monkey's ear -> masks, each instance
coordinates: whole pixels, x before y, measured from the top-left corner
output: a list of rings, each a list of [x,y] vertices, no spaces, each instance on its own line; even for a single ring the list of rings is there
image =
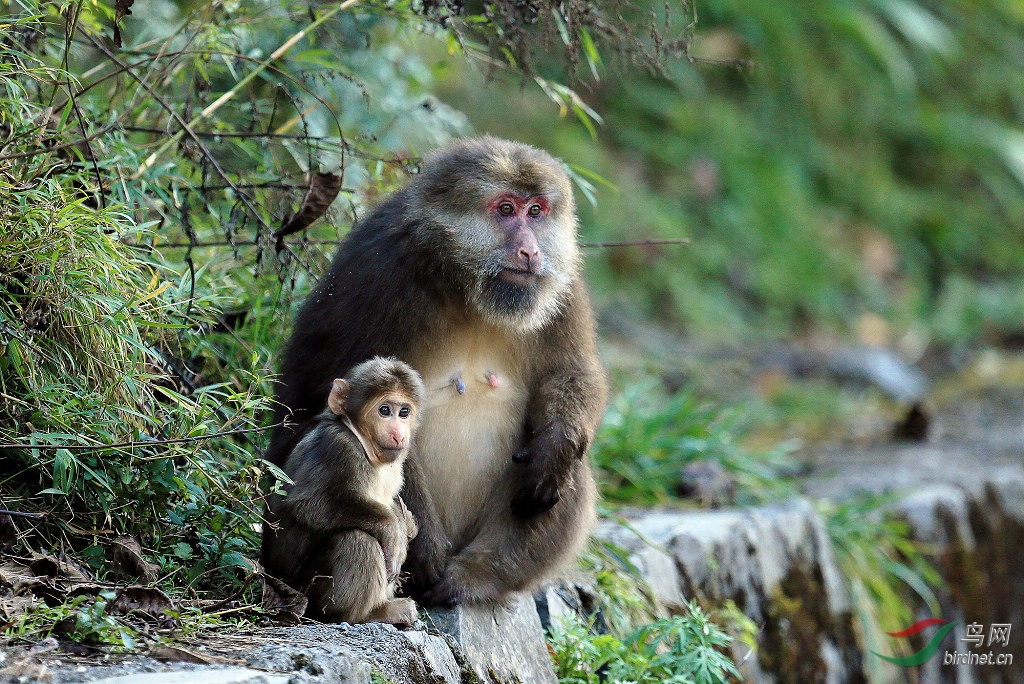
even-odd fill
[[[345,379],[334,379],[332,387],[328,399],[328,407],[331,412],[337,415],[343,415],[346,413],[345,406],[349,393],[349,385]]]

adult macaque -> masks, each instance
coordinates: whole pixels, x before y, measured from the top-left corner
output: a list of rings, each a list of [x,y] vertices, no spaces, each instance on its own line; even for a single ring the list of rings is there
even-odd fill
[[[331,379],[362,359],[377,354],[400,356],[421,374],[428,391],[421,424],[407,468],[403,496],[419,523],[419,536],[411,543],[406,568],[412,575],[411,592],[428,605],[502,601],[510,591],[530,589],[576,555],[592,523],[595,487],[586,454],[605,406],[605,382],[595,349],[593,316],[581,276],[574,204],[570,183],[560,163],[543,151],[518,143],[483,137],[460,140],[427,158],[422,173],[360,221],[342,243],[330,269],[307,300],[295,324],[282,366],[279,421],[292,413],[299,426],[278,428],[273,435],[269,458],[282,463],[309,428]]]
[[[409,452],[425,393],[421,378],[411,367],[395,359],[376,357],[355,367],[344,380],[334,379],[327,398],[328,409],[315,418],[310,430],[289,453],[282,467],[294,482],[284,488],[287,495],[270,495],[260,560],[268,573],[305,592],[309,600],[306,614],[324,621],[357,623],[374,621],[409,626],[416,620],[416,605],[411,599],[395,599],[398,577],[410,541],[417,533],[416,523],[399,496],[403,481],[403,465]]]

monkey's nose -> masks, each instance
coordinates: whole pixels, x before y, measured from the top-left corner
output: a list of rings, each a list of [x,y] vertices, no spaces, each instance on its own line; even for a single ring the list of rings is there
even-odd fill
[[[520,261],[523,266],[523,270],[534,271],[539,268],[540,262],[540,253],[538,248],[532,251],[522,247],[519,252]]]

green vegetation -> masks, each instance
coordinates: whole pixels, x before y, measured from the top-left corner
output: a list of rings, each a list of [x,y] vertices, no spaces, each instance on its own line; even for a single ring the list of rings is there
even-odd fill
[[[732,640],[698,605],[690,603],[685,614],[657,620],[639,628],[621,640],[610,634],[593,634],[587,626],[577,621],[562,622],[551,630],[550,639],[557,674],[561,684],[596,684],[603,681],[654,684],[665,682],[703,684],[723,684],[739,674],[730,658],[724,652]]]
[[[102,553],[91,530],[111,529],[139,534],[169,571],[178,571],[182,559],[191,559],[185,581],[220,565],[239,565],[258,536],[251,527],[262,467],[244,433],[257,424],[257,411],[267,404],[260,390],[261,360],[257,358],[219,382],[190,387],[188,393],[168,382],[170,363],[197,348],[201,327],[214,324],[220,295],[215,288],[197,288],[153,254],[133,246],[149,232],[133,223],[120,207],[94,208],[71,187],[83,181],[84,173],[56,180],[51,167],[20,167],[21,176],[0,179],[0,220],[6,228],[0,236],[0,397],[0,434],[4,508],[47,513],[46,529],[60,545],[80,552],[96,570],[102,566]],[[3,117],[14,121],[12,101],[0,102]],[[221,438],[200,439],[223,431],[233,434]]]
[[[856,497],[837,504],[822,500],[819,505],[841,569],[850,589],[859,639],[865,651],[884,652],[886,648],[901,647],[885,637],[885,631],[898,631],[915,621],[912,605],[925,605],[934,616],[940,612],[939,601],[932,589],[941,585],[941,578],[925,557],[920,546],[911,540],[906,522],[894,518],[887,510],[895,502],[896,494]],[[865,659],[866,674],[872,682],[891,682],[890,666],[879,658]]]
[[[737,498],[741,502],[763,501],[792,491],[779,474],[788,467],[786,447],[782,446],[765,453],[755,453],[741,445],[745,428],[739,411],[701,400],[691,391],[679,392],[671,396],[654,380],[631,384],[612,400],[590,454],[600,476],[603,495],[607,500],[635,504],[663,504],[678,498],[676,491],[684,466],[697,460],[716,463],[737,483]]]

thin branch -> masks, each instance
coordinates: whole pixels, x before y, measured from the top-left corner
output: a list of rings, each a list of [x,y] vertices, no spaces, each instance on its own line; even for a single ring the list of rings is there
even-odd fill
[[[7,515],[13,517],[19,517],[37,520],[46,518],[48,514],[42,513],[29,513],[4,509],[0,508],[0,515]]]
[[[40,149],[5,155],[0,155],[0,161],[4,161],[30,157],[50,153],[77,146],[83,143],[87,143],[115,129],[118,124],[116,122],[92,134],[82,138]]]
[[[285,420],[268,426],[230,430],[196,436],[157,440],[133,441],[109,444],[81,445],[31,444],[12,443],[8,444],[0,444],[0,449],[26,449],[55,450],[64,449],[77,451],[82,450],[96,450],[123,449],[185,443],[193,443],[225,436],[240,435],[265,431],[287,424]]]
[[[219,138],[251,138],[284,139],[304,141],[327,141],[336,139],[336,137],[266,132],[241,132],[201,131],[195,130],[194,135],[202,137]],[[136,126],[124,126],[123,130],[161,135],[167,135],[167,131],[159,128]]]
[[[666,245],[688,245],[692,241],[688,238],[666,238],[662,239],[628,240],[622,241],[588,242],[581,242],[580,246],[586,248],[630,247],[637,246]]]
[[[182,128],[177,137],[180,139],[180,134],[187,134],[193,141],[223,181],[232,187],[241,201],[253,215],[254,219],[264,227],[270,230],[270,226],[257,209],[252,200],[237,187],[220,165],[218,161],[209,149],[194,132],[180,114],[176,111],[156,92],[155,88],[148,83],[131,69],[126,69],[126,73],[133,79],[163,108],[169,113]],[[91,33],[85,33],[89,39],[97,49],[101,51],[108,59],[120,66],[125,66],[122,61]]]

